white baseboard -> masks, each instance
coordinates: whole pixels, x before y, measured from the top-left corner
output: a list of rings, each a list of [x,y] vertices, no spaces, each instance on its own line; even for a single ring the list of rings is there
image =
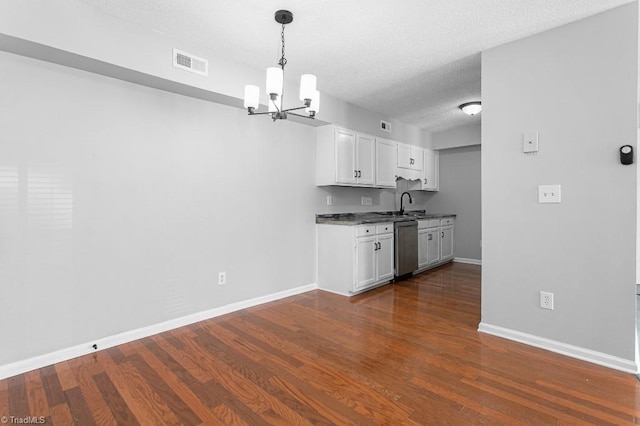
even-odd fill
[[[319,290],[342,296],[346,297],[350,297],[350,294],[343,292],[342,292],[335,290],[318,287],[318,291]]]
[[[102,338],[82,344],[24,360],[0,366],[0,380],[57,363],[95,352],[94,345],[100,350],[123,344],[191,324],[233,312],[317,289],[317,284],[311,284],[271,294],[211,309],[149,326]]]
[[[629,360],[617,357],[607,354],[576,346],[509,329],[481,322],[478,327],[478,331],[515,341],[571,357],[628,373],[636,374],[639,372],[638,367],[634,361]]]
[[[471,264],[476,265],[482,265],[482,261],[481,260],[465,258],[455,257],[453,261],[459,263]]]

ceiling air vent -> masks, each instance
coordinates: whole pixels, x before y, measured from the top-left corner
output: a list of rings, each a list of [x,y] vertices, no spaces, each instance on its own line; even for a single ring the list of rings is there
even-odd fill
[[[208,76],[208,61],[204,59],[200,58],[188,53],[175,49],[173,49],[173,65],[178,68],[202,75]]]
[[[386,132],[391,133],[391,123],[381,120],[380,123],[380,129]]]

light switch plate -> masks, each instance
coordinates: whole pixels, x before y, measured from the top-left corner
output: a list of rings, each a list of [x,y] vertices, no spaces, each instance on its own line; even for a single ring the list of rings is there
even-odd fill
[[[538,152],[538,132],[530,131],[532,132],[527,132],[523,133],[523,153],[529,153]]]
[[[561,185],[539,185],[539,203],[561,203]]]

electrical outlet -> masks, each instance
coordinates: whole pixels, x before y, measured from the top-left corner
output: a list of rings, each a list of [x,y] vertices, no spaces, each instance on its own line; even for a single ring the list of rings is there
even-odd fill
[[[561,203],[561,185],[539,185],[539,203]]]
[[[219,276],[218,285],[222,285],[226,284],[226,272],[219,272]]]
[[[551,310],[554,310],[554,295],[553,293],[541,291],[540,294],[540,308]]]
[[[332,197],[331,195],[327,195],[326,198],[326,204],[327,206],[331,206],[332,204]]]

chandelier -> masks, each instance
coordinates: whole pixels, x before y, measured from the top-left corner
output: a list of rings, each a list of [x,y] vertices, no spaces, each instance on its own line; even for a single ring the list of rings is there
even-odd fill
[[[284,96],[284,71],[287,60],[285,57],[285,39],[284,35],[285,25],[293,22],[293,13],[287,10],[278,10],[275,14],[275,21],[282,25],[281,36],[281,57],[278,63],[279,67],[271,67],[267,68],[266,89],[266,93],[269,97],[268,106],[268,111],[262,112],[256,112],[259,106],[259,99],[260,87],[253,85],[246,85],[244,93],[244,106],[247,110],[249,115],[259,115],[270,114],[274,122],[279,119],[287,119],[288,114],[306,118],[314,119],[316,114],[319,110],[320,96],[318,90],[316,90],[316,76],[311,74],[302,74],[300,81],[300,88],[299,97],[303,104],[302,106],[285,109],[282,108]],[[301,114],[293,111],[299,111],[304,109],[307,114]]]

